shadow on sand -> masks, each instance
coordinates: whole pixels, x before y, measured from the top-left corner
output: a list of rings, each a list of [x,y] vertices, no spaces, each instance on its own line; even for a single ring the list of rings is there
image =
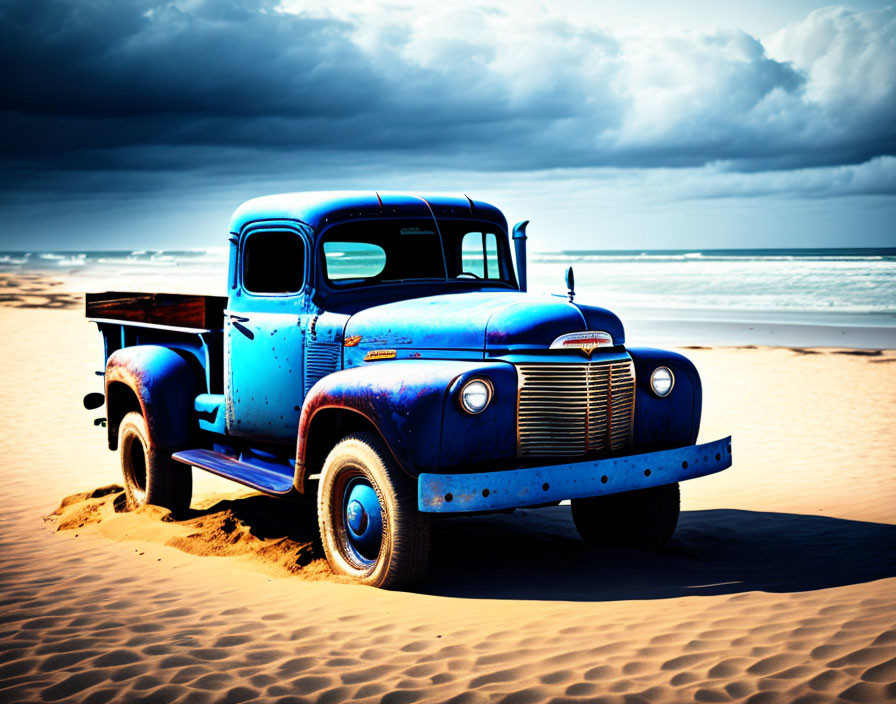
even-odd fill
[[[722,509],[683,512],[676,533],[668,547],[661,553],[591,548],[579,541],[567,506],[535,510],[519,510],[513,515],[447,519],[435,524],[433,563],[429,579],[421,591],[437,595],[484,598],[593,601],[655,599],[694,595],[731,594],[750,591],[797,592],[855,584],[896,576],[896,525],[865,522],[818,516]]]
[[[749,591],[798,592],[855,584],[896,576],[896,525],[865,522],[818,516],[725,509],[682,512],[677,531],[668,547],[660,553],[589,547],[579,540],[567,506],[518,510],[514,514],[439,519],[433,523],[433,551],[430,576],[418,591],[436,595],[474,598],[604,601],[671,598],[688,595],[732,594]],[[206,510],[191,512],[194,519],[224,510],[261,539],[285,537],[313,548],[308,555],[321,556],[314,505],[300,506],[259,495],[221,502]]]

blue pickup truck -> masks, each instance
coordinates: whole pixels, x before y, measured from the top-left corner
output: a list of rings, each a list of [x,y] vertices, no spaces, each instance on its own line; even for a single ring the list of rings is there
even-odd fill
[[[583,540],[593,543],[657,549],[668,541],[678,521],[680,481],[720,471],[731,465],[730,437],[696,445],[701,412],[701,383],[694,365],[678,353],[626,346],[622,322],[606,309],[574,302],[574,291],[558,296],[526,293],[526,222],[509,231],[504,215],[492,205],[471,198],[356,192],[280,194],[248,201],[235,212],[230,225],[227,297],[109,292],[87,295],[86,312],[102,333],[104,393],[85,397],[87,408],[104,406],[109,449],[119,451],[128,505],[156,504],[181,514],[190,507],[193,466],[296,503],[296,510],[307,510],[315,496],[323,550],[333,570],[365,584],[389,588],[409,587],[424,577],[428,563],[431,521],[439,516],[510,510],[570,501],[573,520]]]

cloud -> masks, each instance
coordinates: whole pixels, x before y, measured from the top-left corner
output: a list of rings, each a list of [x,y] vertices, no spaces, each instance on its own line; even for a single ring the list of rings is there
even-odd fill
[[[863,164],[757,172],[740,172],[727,169],[721,164],[684,168],[578,168],[537,171],[502,176],[498,173],[464,173],[462,181],[477,191],[501,189],[500,203],[516,197],[523,204],[541,199],[550,204],[562,203],[565,209],[574,199],[592,212],[625,203],[625,207],[664,207],[689,201],[740,199],[781,200],[824,201],[839,197],[871,197],[896,193],[896,157],[877,157]]]
[[[874,158],[864,163],[820,168],[808,168],[754,172],[731,171],[722,164],[710,165],[697,169],[655,169],[640,171],[636,176],[638,189],[643,193],[649,192],[654,203],[677,199],[710,199],[778,197],[812,199],[826,199],[836,197],[890,195],[896,193],[896,157],[885,156]],[[633,180],[629,185],[634,188],[636,184]]]
[[[832,163],[882,154],[896,154],[896,7],[860,13],[835,6],[813,11],[806,19],[782,30],[769,39],[769,48],[773,55],[789,63],[806,77],[806,87],[802,102],[804,106],[804,127],[799,136],[816,146],[817,151],[830,153]]]
[[[8,68],[0,101],[0,150],[7,188],[37,188],[49,172],[210,171],[276,176],[326,159],[473,171],[614,168],[710,168],[725,172],[760,172],[858,164],[896,153],[896,11],[855,12],[841,8],[819,10],[763,42],[737,29],[695,33],[671,29],[626,33],[555,16],[538,7],[444,6],[422,13],[406,7],[370,4],[340,15],[324,6],[315,11],[261,0],[183,0],[179,2],[139,2],[135,0],[6,0],[0,4],[0,62]]]

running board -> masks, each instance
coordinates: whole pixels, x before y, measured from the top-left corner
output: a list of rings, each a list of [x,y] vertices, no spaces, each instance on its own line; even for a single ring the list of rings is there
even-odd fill
[[[176,461],[202,469],[265,493],[283,495],[293,490],[293,475],[278,472],[247,462],[241,461],[229,455],[205,449],[184,450],[174,453],[171,457]]]

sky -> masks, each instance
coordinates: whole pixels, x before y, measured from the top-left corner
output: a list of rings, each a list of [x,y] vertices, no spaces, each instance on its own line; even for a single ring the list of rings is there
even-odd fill
[[[530,247],[536,250],[896,246],[896,6],[865,0],[837,7],[799,0],[602,2],[593,0],[389,2],[377,0],[173,0],[0,0],[0,62],[5,82],[0,97],[0,250],[185,249],[224,246],[230,214],[244,200],[269,193],[336,189],[463,193],[498,205],[512,222],[529,218]]]

